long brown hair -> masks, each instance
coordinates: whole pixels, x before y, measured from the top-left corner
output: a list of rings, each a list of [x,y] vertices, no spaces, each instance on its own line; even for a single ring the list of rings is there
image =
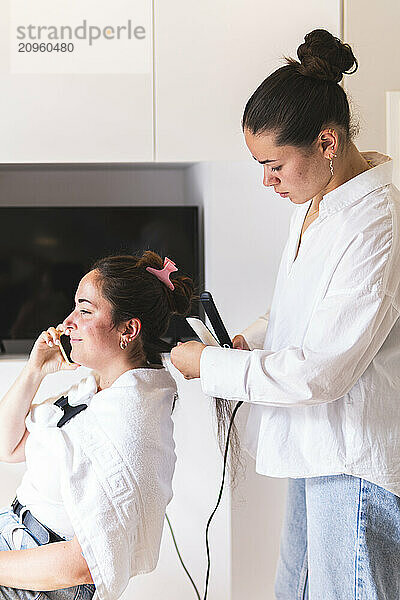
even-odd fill
[[[236,402],[231,401],[219,398],[214,398],[215,407],[215,413],[217,424],[217,433],[220,451],[222,455],[224,455],[226,446],[228,431],[231,423],[232,415],[236,405]],[[230,430],[229,441],[230,463],[229,462],[231,480],[231,484],[236,484],[237,476],[242,466],[240,458],[241,456],[241,450],[239,432],[234,420]]]

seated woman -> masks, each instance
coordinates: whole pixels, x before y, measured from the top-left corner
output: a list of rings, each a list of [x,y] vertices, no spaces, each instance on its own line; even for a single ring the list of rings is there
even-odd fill
[[[100,259],[80,282],[76,294],[74,310],[58,328],[51,327],[40,335],[20,376],[0,403],[0,459],[7,462],[26,462],[27,469],[12,506],[0,511],[0,550],[8,550],[0,553],[0,598],[14,599],[91,600],[95,590],[100,600],[119,598],[133,575],[152,571],[157,563],[166,506],[171,499],[175,458],[171,412],[176,392],[175,382],[162,363],[161,354],[166,345],[160,338],[166,332],[172,313],[187,314],[193,295],[193,284],[189,278],[170,274],[177,270],[172,262],[148,251],[141,256],[119,256]],[[65,399],[53,398],[39,404],[31,404],[45,375],[61,370],[76,369],[80,364],[95,371],[64,393],[76,414],[69,419],[67,410],[63,421]],[[75,364],[67,364],[60,351],[60,334],[69,335],[72,347],[71,358]]]

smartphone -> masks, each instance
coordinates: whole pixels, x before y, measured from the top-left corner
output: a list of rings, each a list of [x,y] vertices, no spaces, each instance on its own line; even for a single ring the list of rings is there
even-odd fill
[[[200,296],[200,300],[205,311],[209,319],[213,329],[216,337],[219,343],[223,347],[227,347],[231,348],[233,347],[231,339],[228,333],[220,316],[210,292],[204,291]]]
[[[65,355],[70,363],[74,362],[72,361],[70,356],[72,348],[71,345],[70,341],[69,336],[63,334],[63,335],[60,336],[60,343],[63,350],[64,351],[60,353]]]

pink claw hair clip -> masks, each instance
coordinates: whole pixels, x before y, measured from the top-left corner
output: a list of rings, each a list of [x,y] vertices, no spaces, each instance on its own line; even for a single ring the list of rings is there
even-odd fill
[[[173,261],[166,257],[165,256],[163,269],[157,269],[150,267],[146,267],[146,271],[147,271],[153,274],[163,283],[169,288],[173,291],[175,289],[173,284],[171,280],[170,281],[170,276],[172,272],[178,271],[178,269]]]

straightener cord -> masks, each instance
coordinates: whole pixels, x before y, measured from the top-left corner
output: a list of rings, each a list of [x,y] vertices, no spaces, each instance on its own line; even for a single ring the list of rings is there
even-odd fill
[[[229,440],[232,426],[233,426],[234,419],[238,410],[243,403],[243,401],[239,401],[235,407],[232,414],[228,430],[224,454],[223,469],[223,474],[219,493],[216,505],[207,522],[205,540],[206,540],[207,562],[207,570],[205,584],[205,590],[203,600],[207,599],[210,570],[210,552],[208,538],[208,533],[211,522],[217,510],[221,500],[225,478],[228,453],[229,449]],[[175,548],[182,566],[186,573],[195,591],[198,600],[202,600],[194,581],[184,563],[178,548],[172,527],[167,514],[165,514],[165,517],[169,526]]]
[[[231,419],[228,430],[225,449],[224,455],[223,472],[222,480],[219,493],[218,499],[215,507],[208,521],[206,529],[206,542],[207,558],[208,564],[205,583],[205,590],[203,600],[206,600],[208,591],[208,587],[210,571],[210,554],[208,538],[208,533],[211,522],[218,507],[220,503],[222,495],[226,471],[226,467],[229,447],[229,439],[231,430],[234,420],[236,414],[238,410],[243,403],[243,401],[238,402],[233,411]]]

